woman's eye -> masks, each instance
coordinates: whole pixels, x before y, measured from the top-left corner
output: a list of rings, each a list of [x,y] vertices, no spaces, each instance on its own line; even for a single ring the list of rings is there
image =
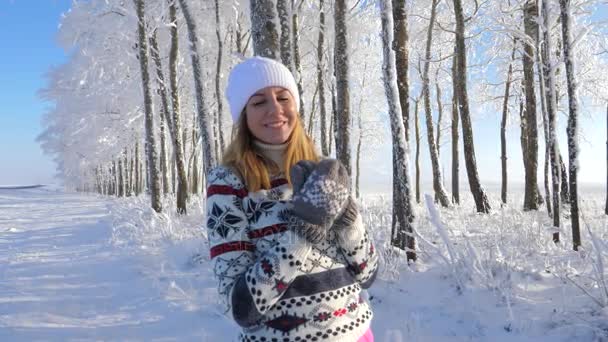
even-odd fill
[[[254,106],[257,106],[264,103],[264,101],[259,101],[261,102],[253,103]]]
[[[279,101],[286,101],[289,99],[287,98],[279,98]]]

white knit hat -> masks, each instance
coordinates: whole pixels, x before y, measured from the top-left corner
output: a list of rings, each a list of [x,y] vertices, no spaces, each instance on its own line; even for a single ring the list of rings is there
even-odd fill
[[[299,111],[300,101],[297,86],[294,77],[287,67],[281,63],[272,59],[258,56],[254,56],[245,60],[234,66],[230,73],[226,90],[226,96],[229,103],[231,114],[234,122],[237,122],[250,97],[257,91],[264,88],[272,86],[276,86],[285,88],[290,91],[295,101],[297,110]]]

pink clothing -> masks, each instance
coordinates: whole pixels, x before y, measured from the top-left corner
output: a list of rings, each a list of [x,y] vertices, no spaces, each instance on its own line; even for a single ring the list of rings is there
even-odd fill
[[[374,339],[371,328],[369,329],[368,329],[364,335],[359,338],[358,342],[374,342]]]

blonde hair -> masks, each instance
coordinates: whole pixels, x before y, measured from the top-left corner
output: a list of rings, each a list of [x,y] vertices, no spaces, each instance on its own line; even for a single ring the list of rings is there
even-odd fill
[[[238,121],[233,130],[233,136],[232,140],[224,152],[222,159],[222,164],[231,168],[238,172],[248,190],[253,192],[263,189],[270,189],[270,169],[276,169],[277,165],[270,161],[265,159],[258,151],[253,143],[254,137],[247,126],[246,113],[244,109]],[[287,147],[284,153],[284,169],[287,180],[291,185],[291,178],[289,173],[291,166],[302,160],[309,160],[318,162],[320,158],[314,147],[312,140],[306,133],[303,127],[299,114],[297,114],[296,124],[287,142]]]

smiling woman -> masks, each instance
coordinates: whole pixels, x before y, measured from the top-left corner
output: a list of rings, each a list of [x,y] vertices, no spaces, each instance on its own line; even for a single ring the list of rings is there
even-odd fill
[[[298,121],[295,101],[292,95],[287,89],[280,87],[266,87],[252,95],[246,106],[246,112],[247,124],[253,135],[262,141],[269,144],[282,144],[286,142],[294,128],[297,120]]]
[[[326,341],[374,341],[369,328],[373,316],[370,305],[360,293],[374,282],[379,259],[354,200],[350,195],[350,179],[345,167],[335,159],[321,159],[303,128],[298,111],[299,95],[296,84],[289,70],[279,62],[267,58],[253,57],[233,67],[228,82],[227,95],[236,130],[219,166],[209,171],[207,179],[207,229],[214,272],[218,283],[218,291],[232,320],[242,327],[239,341],[301,341],[322,339]]]

